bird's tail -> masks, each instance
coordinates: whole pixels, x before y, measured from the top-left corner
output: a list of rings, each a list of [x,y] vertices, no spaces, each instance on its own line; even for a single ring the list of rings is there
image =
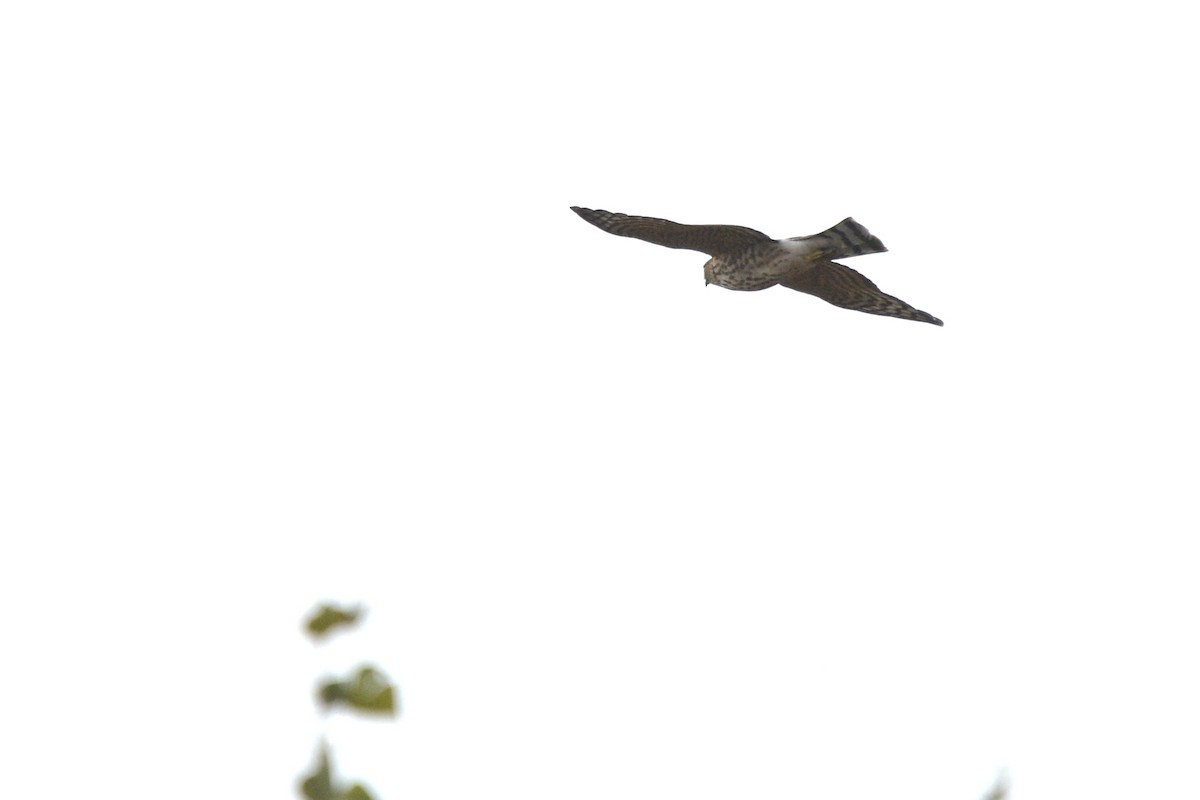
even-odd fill
[[[826,259],[845,258],[866,254],[884,252],[888,250],[879,239],[871,234],[867,229],[852,218],[847,218],[822,233],[806,237],[797,237],[797,239],[816,245],[818,253],[813,254]]]

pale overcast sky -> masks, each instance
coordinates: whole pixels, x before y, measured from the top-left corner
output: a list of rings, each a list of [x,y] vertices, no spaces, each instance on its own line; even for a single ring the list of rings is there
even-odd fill
[[[1017,800],[1182,797],[1194,792],[1200,701],[1196,390],[1197,58],[1192,17],[1180,3],[536,3],[243,2],[9,2],[0,13],[0,373],[5,681],[5,787],[11,797],[288,797],[325,731],[344,775],[365,780],[381,800],[755,798],[976,800],[1003,771]],[[845,311],[786,289],[741,294],[703,285],[703,255],[606,235],[569,212],[571,204],[698,223],[743,224],[779,237],[815,233],[852,214],[891,248],[850,262],[889,292],[945,320],[945,328]],[[394,725],[315,713],[310,696],[316,677],[370,659],[400,684],[405,713]],[[367,603],[362,630],[315,649],[300,635],[300,619],[322,598]]]

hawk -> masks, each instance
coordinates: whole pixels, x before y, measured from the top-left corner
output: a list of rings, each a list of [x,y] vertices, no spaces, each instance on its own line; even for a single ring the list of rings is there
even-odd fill
[[[854,270],[831,259],[886,252],[886,247],[862,225],[849,217],[820,234],[776,240],[754,229],[729,225],[685,225],[666,220],[577,207],[570,208],[585,221],[611,234],[639,239],[666,247],[699,251],[711,256],[704,268],[705,281],[731,290],[754,291],[777,285],[816,296],[836,306],[868,313],[943,325],[941,320],[879,290],[874,283]]]

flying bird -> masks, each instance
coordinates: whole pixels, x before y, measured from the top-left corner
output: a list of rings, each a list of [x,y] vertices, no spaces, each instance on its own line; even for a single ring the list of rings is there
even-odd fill
[[[755,291],[777,285],[816,296],[836,306],[868,313],[943,325],[941,320],[879,290],[873,282],[849,267],[831,260],[886,251],[886,247],[862,225],[849,217],[820,234],[776,240],[754,229],[729,225],[685,225],[666,220],[577,207],[570,208],[585,221],[611,234],[639,239],[666,247],[699,251],[712,256],[703,269],[706,282],[734,290]]]

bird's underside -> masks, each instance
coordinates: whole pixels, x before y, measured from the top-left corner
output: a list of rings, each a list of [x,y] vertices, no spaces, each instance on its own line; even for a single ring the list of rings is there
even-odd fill
[[[777,241],[758,231],[746,227],[723,225],[685,225],[662,219],[627,215],[572,206],[573,211],[586,221],[609,233],[643,240],[666,247],[699,251],[712,256],[705,266],[706,281],[734,290],[754,291],[778,285],[816,296],[836,306],[862,312],[942,325],[942,321],[882,291],[866,277],[833,259],[887,251],[881,241],[850,217],[820,234]]]

